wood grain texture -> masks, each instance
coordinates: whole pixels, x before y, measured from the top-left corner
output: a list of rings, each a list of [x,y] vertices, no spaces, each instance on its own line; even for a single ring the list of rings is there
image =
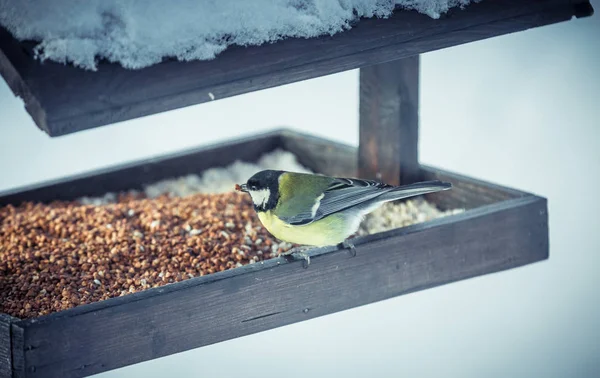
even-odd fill
[[[288,39],[277,43],[254,47],[231,47],[211,61],[179,62],[171,60],[140,70],[127,70],[116,64],[101,62],[98,72],[91,72],[58,63],[33,61],[31,55],[31,43],[17,43],[6,30],[0,28],[0,72],[16,94],[23,95],[27,109],[38,126],[53,137],[196,104],[211,101],[210,92],[218,99],[407,57],[435,50],[571,19],[573,15],[586,16],[592,11],[589,2],[565,0],[487,0],[480,3],[471,4],[463,10],[454,9],[436,20],[413,11],[398,11],[388,19],[368,19],[360,21],[353,29],[335,36],[309,39]]]
[[[392,185],[409,184],[419,181],[418,143],[419,115],[419,55],[367,67],[360,69],[360,101],[358,166],[360,178],[379,180]]]
[[[15,319],[8,315],[4,314],[0,314],[0,378],[12,377],[12,353],[11,332],[10,330],[12,321]]]
[[[13,378],[23,378],[27,377],[27,372],[25,369],[25,355],[27,351],[33,349],[30,346],[26,347],[24,341],[24,329],[20,326],[16,324],[18,322],[14,321],[11,325],[12,354],[13,372]],[[30,373],[34,372],[35,368],[30,368]]]
[[[348,252],[328,248],[311,251],[311,265],[305,270],[301,261],[286,262],[282,257],[265,263],[192,279],[173,285],[58,313],[38,320],[21,322],[25,330],[25,358],[27,377],[80,377],[282,326],[471,277],[500,271],[545,259],[548,255],[546,200],[530,196],[476,209],[460,215],[367,237],[356,241],[357,257],[350,257]]]

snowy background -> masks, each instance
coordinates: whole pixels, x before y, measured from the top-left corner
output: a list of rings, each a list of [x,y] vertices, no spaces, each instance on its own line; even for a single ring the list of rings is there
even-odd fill
[[[138,377],[326,377],[333,376],[356,377],[600,377],[600,231],[598,189],[600,182],[600,24],[600,0],[592,1],[597,12],[596,16],[422,55],[422,92],[420,159],[425,163],[539,194],[549,199],[551,257],[548,261],[424,291],[254,335],[101,374],[97,378]],[[0,190],[76,173],[283,126],[357,145],[358,141],[358,71],[349,72],[200,105],[54,139],[39,131],[24,111],[21,101],[13,97],[4,81],[0,81]]]

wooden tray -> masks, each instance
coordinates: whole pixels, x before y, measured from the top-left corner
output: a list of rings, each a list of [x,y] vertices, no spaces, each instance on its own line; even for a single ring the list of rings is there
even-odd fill
[[[438,179],[451,182],[454,189],[427,196],[442,209],[461,207],[468,209],[463,213],[356,239],[357,254],[354,258],[346,251],[331,247],[311,250],[311,265],[305,270],[302,262],[278,258],[86,305],[33,319],[23,320],[0,314],[0,377],[81,377],[321,316],[451,282],[521,266],[548,258],[548,220],[546,199],[533,195],[425,166],[420,166],[421,179]],[[105,192],[141,188],[142,184],[229,164],[236,160],[255,161],[265,153],[280,147],[296,154],[301,164],[326,174],[356,176],[358,156],[357,149],[329,141],[285,130],[274,132],[101,171],[0,194],[0,205],[30,200],[46,201],[104,194]]]

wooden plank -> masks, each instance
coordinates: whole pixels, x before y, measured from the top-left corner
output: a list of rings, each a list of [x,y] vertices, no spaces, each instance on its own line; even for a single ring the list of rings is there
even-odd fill
[[[419,165],[419,172],[417,176],[422,180],[438,180],[453,183],[453,190],[425,195],[427,199],[443,210],[458,208],[471,209],[532,194],[476,179],[452,172],[425,165]],[[316,137],[294,131],[284,130],[281,135],[284,148],[297,156],[299,162],[304,165],[321,173],[333,175],[343,175],[349,177],[364,177],[357,174],[358,151],[355,147],[337,142]]]
[[[405,294],[485,274],[494,273],[548,258],[548,231],[545,199],[528,196],[472,210],[459,215],[366,237],[356,240],[357,256],[351,257],[347,252],[329,248],[311,250],[311,265],[304,270],[302,261],[287,262],[280,258],[163,287],[72,309],[38,319],[21,321],[19,325],[24,328],[26,377],[81,377],[321,316]]]
[[[23,329],[15,324],[19,319],[0,312],[0,378],[19,378],[25,376],[24,352],[25,354],[23,339]]]
[[[356,148],[344,144],[298,132],[289,130],[283,130],[281,136],[282,148],[294,154],[300,164],[318,173],[335,176],[356,177],[357,173],[357,157]]]
[[[98,170],[81,175],[77,175],[0,193],[0,206],[28,201],[72,200],[84,196],[101,196],[110,191],[116,192],[142,188],[144,184],[173,177],[202,172],[207,169],[227,165],[238,159],[243,161],[254,162],[263,154],[281,148],[293,153],[302,165],[318,173],[351,177],[357,177],[357,148],[337,142],[286,129],[282,129],[211,145],[196,147],[184,151]],[[493,185],[486,182],[427,166],[420,166],[419,176],[425,180],[438,180],[451,182],[454,186],[452,190],[428,195],[429,199],[441,208],[464,207],[468,209],[522,196],[528,194],[510,188]]]
[[[128,163],[77,175],[0,192],[0,206],[8,204],[16,204],[26,201],[37,201],[46,202],[56,200],[71,200],[84,196],[101,196],[109,192],[126,191],[132,189],[138,190],[143,189],[143,185],[166,179],[195,173],[198,174],[209,168],[224,167],[239,159],[243,161],[254,162],[258,160],[262,154],[270,152],[281,145],[280,137],[282,130],[277,130],[270,132],[236,139],[225,142],[193,148],[175,153]],[[231,152],[235,146],[235,153]]]
[[[8,315],[0,313],[0,377],[12,377],[12,351],[11,334],[10,329],[12,321],[15,319]]]
[[[463,10],[455,9],[437,20],[415,12],[399,11],[388,19],[364,19],[351,30],[334,36],[310,39],[289,39],[273,44],[247,48],[235,47],[228,49],[212,61],[179,62],[170,60],[142,70],[126,70],[116,64],[101,63],[98,72],[91,72],[52,62],[40,63],[31,59],[31,43],[18,43],[4,30],[0,28],[0,71],[15,94],[23,97],[28,111],[38,126],[53,137],[196,104],[211,101],[210,93],[219,99],[348,70],[407,57],[452,46],[568,20],[574,15],[588,16],[592,11],[588,0],[487,0],[470,5]]]
[[[360,69],[360,101],[358,166],[360,178],[375,179],[394,185],[409,184],[418,181],[420,172],[418,157],[419,99],[419,55],[395,61],[388,62]]]
[[[4,79],[15,95],[22,98],[26,109],[38,127],[48,134],[52,134],[52,131],[47,127],[46,116],[46,111],[40,103],[36,93],[32,92],[30,85],[24,76],[28,72],[34,63],[31,58],[31,54],[29,54],[0,26],[0,74]]]
[[[421,165],[421,176],[423,180],[438,180],[452,183],[452,190],[445,192],[445,196],[438,193],[427,194],[426,198],[436,204],[439,208],[443,210],[459,208],[471,209],[511,199],[527,196],[532,194],[516,190],[506,187],[475,179],[458,174],[445,171],[432,167]]]
[[[24,329],[16,324],[14,321],[11,325],[12,351],[13,367],[13,378],[23,378],[27,377],[29,373],[35,373],[35,367],[30,367],[28,372],[25,369],[25,356],[26,352],[33,349],[33,346],[26,346],[24,340]]]

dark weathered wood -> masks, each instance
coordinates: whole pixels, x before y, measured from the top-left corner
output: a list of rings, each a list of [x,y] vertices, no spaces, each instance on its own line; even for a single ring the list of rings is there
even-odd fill
[[[27,377],[27,373],[25,370],[25,353],[29,350],[31,350],[31,347],[26,347],[24,341],[24,329],[17,325],[15,321],[11,324],[12,357],[13,371],[13,378],[23,378]],[[30,369],[30,373],[34,372],[34,368]]]
[[[573,15],[584,16],[592,14],[588,0],[487,0],[482,2],[471,4],[463,10],[454,9],[437,20],[413,11],[398,11],[388,19],[364,19],[351,30],[334,36],[310,39],[289,39],[273,44],[247,48],[232,47],[211,61],[181,62],[170,60],[142,70],[126,70],[116,64],[101,63],[98,72],[91,72],[58,63],[34,61],[31,56],[31,43],[18,43],[4,30],[0,28],[0,71],[13,91],[24,98],[27,109],[38,126],[53,137],[195,104],[211,101],[210,93],[218,99],[334,73],[412,56],[435,50],[571,19]]]
[[[12,321],[17,320],[8,315],[0,313],[0,378],[8,377],[12,377],[12,351],[11,334],[10,330]]]
[[[71,200],[84,196],[101,196],[108,192],[126,191],[132,189],[141,190],[144,185],[165,179],[201,172],[210,168],[227,166],[238,159],[253,162],[258,160],[261,155],[272,151],[281,144],[281,131],[277,130],[259,135],[211,145],[198,147],[150,159],[128,163],[91,172],[0,192],[0,206],[8,204],[16,204],[26,201],[35,201],[46,202],[56,200]]]
[[[300,164],[322,174],[346,177],[357,177],[357,172],[356,165],[357,159],[356,148],[332,141],[293,131],[283,130],[281,134],[281,138],[282,148],[294,154]]]
[[[227,165],[238,159],[254,163],[263,154],[279,148],[292,152],[297,158],[300,164],[319,173],[349,177],[361,177],[357,172],[357,148],[341,143],[286,129],[283,129],[211,145],[192,148],[175,154],[168,154],[150,159],[125,164],[28,186],[0,192],[0,206],[28,201],[46,202],[56,200],[71,200],[84,196],[101,196],[108,192],[126,191],[130,189],[142,189],[145,184],[194,173],[199,174],[210,168]],[[426,180],[438,180],[450,182],[454,184],[453,190],[427,195],[431,200],[442,208],[457,207],[473,208],[528,194],[510,188],[497,186],[467,177],[425,166],[419,166],[419,178]]]
[[[424,165],[419,165],[419,172],[416,176],[423,180],[438,180],[453,183],[453,188],[449,191],[427,194],[426,198],[444,210],[456,208],[472,209],[478,207],[532,194],[502,186]],[[295,154],[300,163],[321,173],[333,175],[341,175],[349,177],[363,177],[357,173],[358,152],[356,148],[351,146],[330,140],[326,140],[294,131],[281,130],[283,148]]]
[[[0,74],[4,79],[15,95],[21,97],[24,101],[26,110],[35,122],[37,126],[47,133],[52,135],[52,131],[47,127],[46,114],[46,110],[42,107],[36,94],[32,92],[31,86],[25,76],[29,71],[32,64],[31,58],[15,40],[10,37],[4,29],[0,26]]]
[[[312,251],[311,265],[305,270],[301,261],[287,262],[282,258],[229,271],[192,279],[176,284],[98,303],[19,323],[24,329],[26,377],[80,377],[282,326],[416,291],[484,274],[492,273],[545,259],[548,255],[546,200],[536,197],[528,196],[476,209],[458,216],[375,235],[357,240],[357,257],[351,257],[347,252],[328,248]]]
[[[419,112],[419,56],[415,56],[360,69],[360,100],[358,168],[360,177],[379,180],[393,185],[408,184],[419,181],[418,144]]]
[[[423,180],[438,180],[451,183],[453,185],[452,190],[445,192],[446,196],[439,193],[426,194],[426,198],[434,203],[443,210],[455,208],[460,208],[471,209],[507,200],[532,195],[528,193],[501,186],[453,173],[426,166],[421,165],[421,176]]]
[[[0,313],[0,378],[16,378],[25,377],[25,368],[24,357],[25,351],[23,339],[23,329],[15,324],[21,320],[8,315]]]

